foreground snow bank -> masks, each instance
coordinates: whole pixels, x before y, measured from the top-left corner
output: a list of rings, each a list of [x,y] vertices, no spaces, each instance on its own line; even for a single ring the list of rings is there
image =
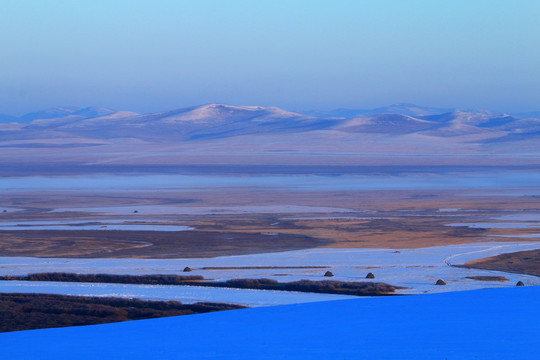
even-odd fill
[[[303,358],[316,359],[344,358],[351,359],[533,359],[538,358],[538,340],[540,336],[540,309],[537,305],[540,298],[540,287],[505,288],[411,296],[368,298],[247,309],[206,314],[80,327],[27,331],[0,334],[0,346],[4,358],[9,359],[183,359],[255,359]]]

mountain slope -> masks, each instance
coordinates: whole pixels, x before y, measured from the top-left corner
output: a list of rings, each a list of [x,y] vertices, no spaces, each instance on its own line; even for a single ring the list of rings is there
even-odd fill
[[[415,117],[434,115],[454,111],[451,109],[447,109],[430,107],[420,106],[412,104],[402,103],[394,104],[388,106],[371,109],[338,109],[326,111],[305,111],[306,114],[318,117],[334,117],[343,118],[366,117],[374,116],[384,114],[394,114]]]
[[[363,132],[370,133],[381,133],[394,135],[412,133],[441,126],[438,123],[416,118],[410,116],[395,114],[384,114],[371,117],[362,117],[349,120],[337,127],[340,130],[348,132],[355,132],[359,133]]]
[[[126,111],[114,112],[107,112],[104,116],[90,117],[83,117],[83,110],[75,111],[66,116],[62,117],[34,120],[24,127],[24,130],[53,130],[100,138],[112,138],[129,137],[146,139],[173,138],[177,140],[185,140],[203,138],[227,137],[248,134],[291,132],[322,129],[332,126],[334,122],[306,116],[301,114],[290,112],[274,107],[246,106],[236,106],[220,104],[205,105],[170,111],[143,115]]]

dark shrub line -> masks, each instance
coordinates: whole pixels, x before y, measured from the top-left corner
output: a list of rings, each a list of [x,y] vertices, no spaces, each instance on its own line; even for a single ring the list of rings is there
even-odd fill
[[[208,287],[251,289],[290,291],[367,296],[387,295],[404,288],[380,282],[348,282],[332,280],[323,280],[319,281],[303,280],[291,282],[280,282],[270,279],[233,279],[222,282],[208,282],[201,276],[157,275],[128,275],[94,274],[56,273],[39,273],[26,276],[1,276],[0,280],[54,281],[61,282],[119,283],[128,284],[173,285],[184,285]]]
[[[483,275],[479,276],[468,276],[465,278],[469,279],[483,281],[509,281],[509,279],[507,277],[503,276],[492,276]]]
[[[24,276],[0,276],[0,280],[39,281],[74,282],[105,283],[139,284],[154,285],[182,285],[191,284],[195,281],[201,281],[205,279],[201,276],[194,275],[192,276],[187,276],[163,274],[151,275],[126,275],[104,274],[86,274],[46,272],[44,273],[35,273]]]
[[[395,290],[404,288],[380,282],[348,282],[332,280],[310,281],[312,280],[302,280],[291,282],[285,282],[281,283],[275,280],[269,279],[234,279],[221,283],[213,283],[213,285],[219,284],[224,287],[256,289],[305,292],[317,293],[340,294],[362,296],[372,296],[389,295],[395,292]]]

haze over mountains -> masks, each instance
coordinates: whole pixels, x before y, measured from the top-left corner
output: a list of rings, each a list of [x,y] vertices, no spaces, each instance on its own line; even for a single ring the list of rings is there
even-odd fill
[[[145,169],[157,166],[311,166],[369,166],[410,164],[432,166],[458,164],[470,166],[489,165],[536,166],[540,157],[540,118],[527,114],[503,114],[486,111],[470,111],[450,109],[440,109],[404,104],[369,110],[337,110],[329,112],[307,112],[303,114],[274,107],[210,104],[147,114],[94,107],[86,108],[67,107],[54,108],[25,115],[19,118],[7,117],[0,124],[0,163],[7,174],[33,171],[47,164],[58,171],[79,166],[134,166]]]
[[[79,137],[93,139],[133,138],[148,141],[168,140],[187,141],[202,139],[228,138],[243,135],[266,135],[288,133],[309,133],[322,131],[361,134],[380,134],[393,136],[414,134],[432,137],[442,137],[471,136],[482,142],[491,141],[513,141],[540,136],[540,118],[532,114],[511,115],[481,111],[468,111],[424,107],[407,104],[399,104],[377,109],[365,110],[340,109],[332,111],[311,111],[302,114],[273,107],[210,104],[175,110],[146,114],[95,107],[84,108],[70,107],[58,107],[24,115],[18,118],[7,116],[1,118],[0,139],[4,141],[19,139],[37,139],[45,137],[66,138]]]

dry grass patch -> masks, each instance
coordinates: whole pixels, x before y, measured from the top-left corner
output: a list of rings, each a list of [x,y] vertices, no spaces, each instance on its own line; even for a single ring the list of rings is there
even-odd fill
[[[476,268],[480,269],[502,271],[507,272],[540,276],[540,249],[538,250],[523,251],[503,254],[492,257],[471,261],[461,266],[467,268]]]

